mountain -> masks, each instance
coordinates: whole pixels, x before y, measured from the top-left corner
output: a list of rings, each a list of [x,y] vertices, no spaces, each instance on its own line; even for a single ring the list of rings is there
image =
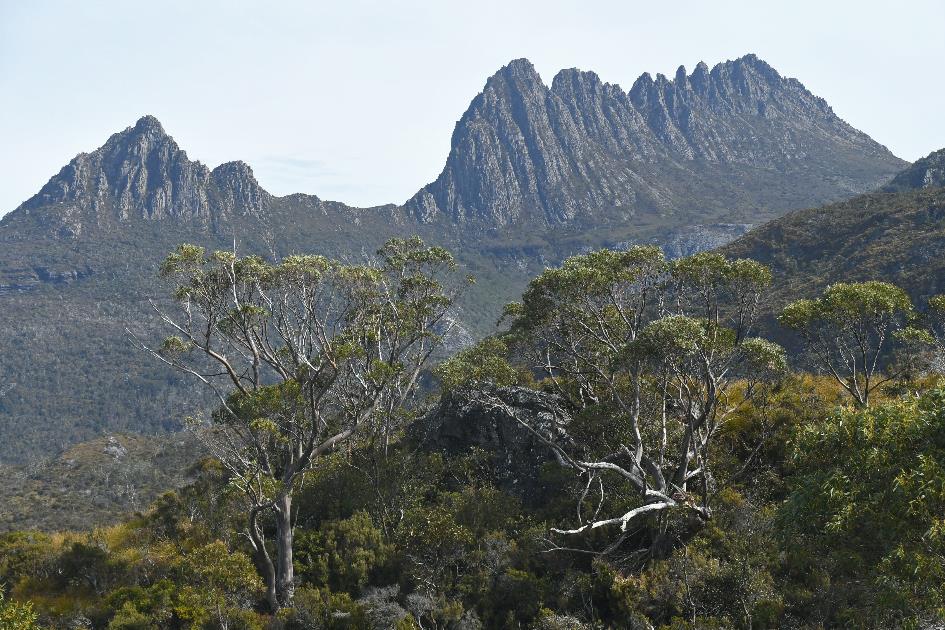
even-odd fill
[[[941,187],[945,186],[945,148],[931,154],[919,160],[895,176],[882,190],[892,192]]]
[[[424,222],[442,215],[452,221],[490,226],[574,224],[597,227],[603,219],[623,224],[637,215],[656,216],[675,214],[682,217],[750,214],[755,220],[787,209],[876,189],[905,164],[885,148],[839,119],[825,101],[811,94],[797,80],[785,78],[753,54],[709,68],[701,62],[689,76],[681,66],[674,77],[642,75],[628,92],[602,81],[595,73],[572,69],[559,71],[548,88],[527,59],[513,61],[491,77],[457,124],[446,166],[438,178],[408,201],[405,207]]]
[[[814,296],[829,284],[840,281],[884,280],[901,285],[920,306],[928,297],[945,292],[945,174],[942,168],[945,157],[945,150],[935,152],[899,173],[881,191],[858,196],[846,201],[794,212],[756,228],[720,250],[727,255],[752,258],[770,266],[776,279],[769,305],[773,313],[793,299]]]
[[[91,153],[78,155],[32,197],[0,220],[0,425],[8,438],[0,442],[0,465],[51,454],[108,432],[162,432],[179,428],[179,419],[201,401],[198,389],[130,346],[126,329],[148,338],[158,334],[149,300],[168,294],[155,272],[162,258],[182,241],[275,257],[311,250],[352,260],[364,259],[390,236],[415,234],[454,250],[465,269],[479,279],[459,307],[465,331],[458,344],[491,331],[502,304],[516,298],[529,278],[573,253],[642,242],[663,244],[671,255],[684,255],[727,242],[754,225],[797,208],[840,199],[884,184],[906,164],[838,118],[825,102],[751,55],[709,68],[701,63],[689,76],[681,69],[673,80],[643,75],[628,93],[588,72],[565,70],[547,88],[527,60],[514,61],[492,76],[457,124],[443,173],[404,204],[358,209],[303,193],[281,197],[266,193],[244,162],[230,162],[212,169],[188,157],[154,117],[144,117]]]
[[[53,457],[40,458],[20,466],[0,466],[0,472],[8,482],[0,486],[0,531],[14,529],[37,529],[47,531],[75,531],[113,524],[132,513],[145,510],[161,494],[171,489],[180,487],[193,480],[196,462],[202,457],[202,449],[198,440],[188,432],[170,436],[110,435],[73,445]]]
[[[144,116],[133,127],[114,135],[100,148],[92,153],[78,155],[20,208],[26,212],[55,205],[69,221],[63,227],[74,235],[81,233],[83,219],[101,222],[128,220],[134,215],[153,220],[168,218],[194,219],[204,222],[217,222],[235,214],[259,214],[270,205],[270,195],[259,186],[249,166],[241,162],[230,162],[211,170],[199,162],[192,162],[165,131],[154,116]]]

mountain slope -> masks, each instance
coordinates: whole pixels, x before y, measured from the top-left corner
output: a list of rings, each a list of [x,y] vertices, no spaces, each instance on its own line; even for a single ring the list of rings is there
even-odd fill
[[[894,192],[930,188],[945,187],[945,149],[941,149],[919,160],[895,176],[882,190],[889,192]]]
[[[188,432],[159,438],[136,435],[111,435],[71,446],[58,455],[33,461],[24,466],[0,466],[0,473],[11,482],[0,486],[0,531],[12,529],[37,529],[45,531],[76,531],[110,525],[135,512],[144,510],[162,493],[192,481],[194,474],[194,465],[202,456],[203,450],[197,439]]]
[[[60,450],[108,431],[159,432],[170,430],[201,400],[199,389],[150,360],[128,342],[126,328],[146,338],[158,335],[149,300],[167,293],[155,274],[161,259],[181,241],[273,256],[315,251],[352,260],[364,259],[390,236],[414,234],[454,250],[466,270],[480,279],[462,302],[460,316],[468,332],[456,344],[491,331],[502,304],[517,297],[529,278],[571,254],[604,246],[619,247],[636,242],[658,242],[676,256],[728,242],[752,225],[789,210],[842,197],[886,182],[904,163],[835,116],[823,101],[750,56],[673,79],[642,77],[628,94],[586,72],[563,70],[548,89],[526,60],[514,61],[490,79],[458,124],[443,174],[404,205],[360,209],[302,194],[276,197],[263,190],[246,164],[231,161],[212,170],[189,157],[151,116],[110,137],[100,149],[77,156],[30,199],[0,221],[0,426],[9,438],[0,442],[0,463],[18,462]]]
[[[936,180],[935,163],[941,164],[945,151],[938,151],[908,167],[880,192],[862,195],[840,203],[793,212],[753,230],[720,250],[728,255],[753,258],[770,266],[775,276],[774,291],[770,304],[774,310],[796,298],[813,296],[831,283],[841,281],[885,280],[900,285],[920,304],[933,295],[945,292],[945,189],[940,170]]]
[[[441,176],[407,202],[407,208],[426,222],[444,214],[453,222],[504,226],[524,222],[534,225],[597,225],[603,220],[625,221],[639,213],[691,216],[751,212],[754,218],[772,216],[788,208],[835,199],[877,188],[905,164],[883,147],[836,116],[824,100],[811,95],[798,81],[781,77],[772,67],[752,55],[715,66],[711,71],[701,62],[690,76],[681,66],[673,80],[643,74],[627,94],[619,86],[604,83],[592,72],[561,70],[548,88],[528,60],[515,60],[490,78],[455,128],[450,155]]]

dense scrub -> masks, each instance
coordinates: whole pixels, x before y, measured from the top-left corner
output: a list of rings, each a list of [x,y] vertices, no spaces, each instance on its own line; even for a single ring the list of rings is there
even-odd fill
[[[599,253],[577,258],[535,280],[520,305],[510,306],[511,330],[460,353],[435,370],[436,390],[324,454],[290,483],[294,588],[274,605],[256,546],[285,525],[270,508],[253,513],[258,532],[247,531],[245,485],[225,459],[205,458],[193,471],[193,480],[117,526],[72,533],[11,532],[0,537],[0,581],[7,591],[0,605],[4,628],[271,628],[438,628],[633,629],[918,627],[945,616],[945,390],[933,371],[889,352],[891,347],[932,356],[942,348],[933,310],[919,318],[903,300],[887,301],[888,285],[842,285],[842,303],[829,290],[819,302],[801,303],[806,318],[792,317],[792,324],[848,333],[878,359],[870,397],[853,396],[863,363],[837,364],[828,375],[786,371],[777,347],[727,326],[733,316],[742,324],[767,275],[753,264],[704,254],[669,265],[648,247],[624,254]],[[267,421],[268,405],[253,405],[249,429],[267,428],[275,445],[259,452],[264,458],[287,442]],[[877,316],[835,317],[828,307],[862,299]],[[561,365],[544,374],[531,361],[542,356]],[[724,380],[705,377],[697,366],[731,375]],[[681,459],[662,456],[681,447]]]
[[[942,516],[945,512],[945,390],[931,389],[921,396],[895,396],[862,412],[835,406],[836,391],[821,379],[792,378],[761,408],[748,409],[730,424],[716,453],[721,484],[714,519],[666,558],[635,568],[628,557],[546,551],[549,525],[570,516],[575,481],[552,463],[535,472],[538,494],[522,498],[497,488],[494,458],[477,448],[449,459],[404,437],[384,456],[370,448],[337,455],[330,469],[306,482],[298,515],[296,565],[300,583],[294,607],[274,617],[265,612],[264,593],[249,556],[225,474],[209,460],[194,485],[162,497],[149,511],[119,526],[76,534],[7,533],[0,541],[0,579],[10,587],[9,598],[30,604],[49,627],[154,628],[286,628],[487,627],[750,628],[887,627],[933,615],[944,607]],[[757,452],[753,446],[762,433],[768,437]]]

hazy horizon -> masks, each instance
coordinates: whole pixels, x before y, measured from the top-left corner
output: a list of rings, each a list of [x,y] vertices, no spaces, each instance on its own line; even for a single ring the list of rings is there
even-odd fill
[[[939,114],[944,88],[933,80],[930,61],[944,58],[945,5],[924,1],[901,3],[894,14],[882,3],[796,3],[788,9],[743,2],[679,3],[672,11],[634,2],[587,2],[578,7],[561,2],[522,2],[509,7],[493,0],[470,4],[406,2],[397,6],[360,1],[336,7],[296,2],[261,9],[247,2],[167,3],[158,11],[147,5],[107,1],[78,4],[44,1],[26,4],[0,0],[0,91],[6,95],[0,125],[0,216],[17,207],[78,153],[92,150],[145,114],[154,114],[190,157],[212,167],[232,159],[249,162],[262,186],[277,196],[300,191],[358,206],[400,203],[438,175],[446,159],[454,125],[490,75],[515,57],[532,60],[546,84],[562,68],[579,67],[627,90],[642,72],[672,74],[680,64],[690,71],[700,60],[712,65],[752,52],[829,102],[839,116],[910,162],[945,145],[945,122]]]

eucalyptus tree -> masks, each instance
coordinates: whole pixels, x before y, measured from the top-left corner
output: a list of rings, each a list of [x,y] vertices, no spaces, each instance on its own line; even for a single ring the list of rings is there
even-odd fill
[[[268,601],[274,610],[290,604],[293,597],[293,495],[307,472],[319,467],[325,457],[364,433],[366,428],[386,421],[410,400],[422,369],[450,326],[449,314],[461,283],[456,281],[454,259],[445,249],[426,246],[416,238],[389,240],[372,264],[348,265],[320,256],[291,256],[273,265],[256,256],[239,257],[231,252],[208,253],[194,245],[182,245],[163,262],[162,275],[173,282],[177,312],[159,309],[160,318],[172,334],[152,353],[166,363],[192,376],[214,392],[218,405],[199,434],[229,473],[232,483],[246,499],[246,535],[267,588]],[[264,523],[270,517],[275,523],[275,541],[268,541]]]
[[[505,309],[522,356],[562,402],[555,413],[561,415],[558,426],[573,425],[574,418],[591,414],[608,417],[612,434],[599,439],[600,444],[574,443],[574,435],[561,439],[537,428],[542,421],[492,395],[491,404],[516,418],[554,450],[558,460],[582,477],[574,527],[554,528],[557,534],[575,535],[605,527],[618,527],[621,533],[605,551],[615,550],[626,538],[630,524],[650,514],[650,554],[667,552],[667,527],[671,514],[681,511],[700,520],[710,519],[712,490],[709,450],[723,423],[742,401],[755,394],[762,378],[785,369],[784,351],[777,345],[751,336],[763,291],[772,279],[766,267],[749,260],[730,261],[717,254],[702,254],[670,263],[657,247],[635,247],[623,252],[603,251],[570,258],[558,269],[548,270],[531,282],[520,302]],[[632,489],[627,504],[616,514],[601,514],[608,491],[606,482]]]
[[[906,331],[914,313],[911,299],[900,287],[884,282],[871,281],[860,283],[838,283],[828,286],[819,298],[798,300],[787,306],[778,318],[780,324],[797,332],[802,338],[815,365],[832,376],[853,399],[858,406],[868,406],[872,394],[881,386],[896,378],[900,373],[896,370],[883,371],[882,359],[900,334]]]

